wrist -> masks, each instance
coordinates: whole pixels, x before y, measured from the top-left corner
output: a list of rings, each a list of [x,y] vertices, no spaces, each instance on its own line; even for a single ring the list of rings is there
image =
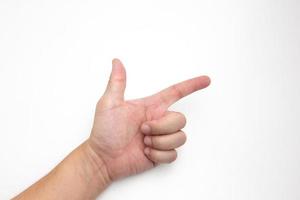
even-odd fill
[[[89,142],[89,140],[86,140],[81,146],[85,164],[84,162],[83,164],[88,168],[91,173],[90,174],[92,175],[91,180],[97,184],[100,190],[109,186],[112,182],[112,180],[108,172],[107,166],[106,165],[102,158],[94,151]]]
[[[50,172],[36,183],[28,188],[28,189],[16,197],[14,199],[58,199],[56,200],[65,199],[94,199],[106,188],[111,184],[111,180],[107,172],[105,164],[99,156],[92,150],[87,141],[85,141],[79,146],[74,150],[63,160]]]

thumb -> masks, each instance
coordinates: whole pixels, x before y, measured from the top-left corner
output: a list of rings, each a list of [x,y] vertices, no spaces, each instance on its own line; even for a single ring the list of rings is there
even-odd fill
[[[124,101],[124,94],[126,86],[126,73],[125,68],[121,61],[119,59],[115,58],[112,61],[112,69],[108,83],[106,89],[104,93],[104,96],[115,105],[123,101]]]

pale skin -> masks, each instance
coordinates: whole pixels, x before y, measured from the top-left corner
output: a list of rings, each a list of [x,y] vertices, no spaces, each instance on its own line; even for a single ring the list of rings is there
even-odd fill
[[[186,135],[182,130],[186,123],[186,118],[182,113],[168,110],[169,107],[180,99],[194,92],[207,87],[210,83],[209,77],[205,76],[200,76],[178,83],[160,91],[153,95],[142,98],[131,100],[125,100],[124,95],[126,84],[126,76],[125,67],[119,59],[116,58],[112,60],[112,71],[105,92],[97,103],[93,127],[89,138],[74,150],[49,173],[13,199],[37,199],[41,200],[52,199],[58,200],[69,199],[79,200],[94,199],[110,185],[116,180],[146,171],[160,164],[174,162],[177,157],[176,149],[184,144],[186,140]]]

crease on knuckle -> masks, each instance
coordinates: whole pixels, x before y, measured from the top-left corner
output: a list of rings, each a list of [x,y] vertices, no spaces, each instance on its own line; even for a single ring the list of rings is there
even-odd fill
[[[171,87],[174,92],[174,93],[179,99],[184,97],[184,94],[183,93],[177,85],[175,85],[171,86]]]

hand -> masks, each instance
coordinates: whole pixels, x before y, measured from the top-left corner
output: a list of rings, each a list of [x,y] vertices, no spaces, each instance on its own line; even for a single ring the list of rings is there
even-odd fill
[[[181,129],[185,126],[186,122],[184,115],[178,112],[167,111],[168,107],[180,99],[196,91],[207,87],[210,83],[210,79],[206,76],[202,76],[187,80],[169,87],[153,95],[143,98],[125,101],[124,95],[126,84],[126,75],[125,68],[119,59],[113,59],[112,64],[112,70],[106,90],[98,102],[96,108],[94,123],[91,134],[88,140],[89,145],[104,164],[109,177],[113,181],[117,179],[139,173],[149,169],[161,163],[169,163],[175,160],[177,155],[175,149],[184,144],[187,137]]]
[[[14,198],[15,199],[76,199],[80,200],[87,199],[94,199],[113,181],[123,177],[142,172],[155,166],[161,163],[170,163],[176,159],[176,153],[175,149],[184,144],[187,136],[180,130],[185,126],[186,120],[183,114],[166,110],[169,106],[183,97],[200,89],[207,87],[210,83],[210,79],[206,76],[198,77],[181,82],[165,89],[154,95],[134,100],[124,101],[124,94],[126,83],[126,75],[124,65],[117,59],[112,59],[113,66],[109,81],[105,92],[98,102],[96,109],[94,123],[90,137],[75,149],[51,171],[45,176]]]

